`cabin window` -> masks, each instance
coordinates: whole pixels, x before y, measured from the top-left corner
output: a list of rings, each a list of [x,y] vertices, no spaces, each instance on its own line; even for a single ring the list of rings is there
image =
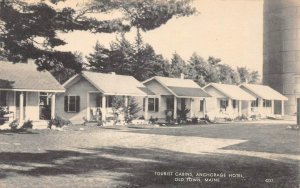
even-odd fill
[[[258,107],[258,99],[259,101],[258,97],[256,100],[251,102],[251,107]]]
[[[80,96],[65,96],[65,111],[68,112],[79,112],[80,110]]]
[[[270,100],[263,99],[263,107],[272,107],[272,101]]]
[[[0,106],[7,106],[7,91],[0,91]]]
[[[224,109],[225,109],[225,112],[228,106],[228,100],[222,99],[220,101],[220,106],[221,110]]]
[[[148,111],[157,112],[159,111],[159,99],[157,98],[149,98],[148,101]]]
[[[202,100],[200,100],[200,107],[199,111],[202,112],[204,111],[204,99]]]

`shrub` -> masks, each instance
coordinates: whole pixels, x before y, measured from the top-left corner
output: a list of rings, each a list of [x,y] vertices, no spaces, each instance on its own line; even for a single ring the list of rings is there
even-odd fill
[[[192,123],[198,123],[198,118],[197,117],[193,117],[192,119]]]
[[[65,125],[69,125],[72,123],[68,120],[66,120],[58,116],[56,117],[55,118],[50,120],[48,123],[48,128],[50,128],[51,130],[52,126],[59,127],[59,128],[64,126]]]
[[[128,106],[125,105],[125,98],[120,96],[114,96],[112,100],[112,108],[115,119],[115,123],[120,121],[119,119],[119,115],[122,114],[124,114],[125,118],[125,122],[129,123],[130,122],[134,119],[138,117],[138,114],[141,109],[139,105],[136,101],[134,97],[128,97]]]
[[[171,110],[167,110],[165,111],[166,117],[166,122],[171,123],[173,120],[174,122],[173,111]]]
[[[177,113],[180,119],[181,120],[182,120],[186,121],[187,119],[187,115],[190,111],[190,109],[187,109],[185,104],[183,109],[177,109]]]
[[[33,127],[32,121],[31,120],[27,120],[29,121],[24,122],[21,128],[19,129],[32,129]]]
[[[17,119],[15,120],[13,120],[9,125],[9,126],[11,129],[12,130],[17,130],[17,128],[19,125],[19,123]]]
[[[247,116],[244,114],[242,114],[242,115],[235,118],[235,120],[239,121],[248,120]]]
[[[149,120],[150,123],[153,124],[157,121],[158,121],[158,118],[154,118],[151,116]]]
[[[134,119],[138,117],[138,113],[142,110],[138,103],[137,103],[135,98],[133,97],[129,97],[128,100],[128,106],[126,110],[125,108],[125,119],[127,123],[131,122]]]

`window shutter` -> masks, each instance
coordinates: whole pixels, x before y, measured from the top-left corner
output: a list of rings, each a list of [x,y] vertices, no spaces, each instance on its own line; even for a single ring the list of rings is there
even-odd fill
[[[155,112],[158,112],[159,110],[159,99],[157,98],[155,98]]]
[[[145,111],[145,98],[143,98],[143,111]]]
[[[203,112],[204,108],[204,100],[200,100],[200,112]]]
[[[65,96],[64,99],[64,111],[67,112],[68,112],[68,96]]]
[[[76,112],[79,112],[80,110],[80,96],[76,96]]]

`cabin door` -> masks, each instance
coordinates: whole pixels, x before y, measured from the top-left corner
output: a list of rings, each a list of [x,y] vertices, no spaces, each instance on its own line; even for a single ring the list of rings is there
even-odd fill
[[[51,112],[52,94],[50,93],[40,92],[39,99],[39,119],[42,120],[50,120],[51,118]]]

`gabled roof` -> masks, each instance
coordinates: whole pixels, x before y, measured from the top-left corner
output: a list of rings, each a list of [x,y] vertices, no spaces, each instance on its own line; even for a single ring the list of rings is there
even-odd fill
[[[15,63],[4,61],[0,61],[0,90],[4,90],[27,91],[33,91],[56,92],[64,92],[65,90],[51,74],[47,71],[38,71],[37,66],[33,63]]]
[[[288,98],[284,96],[275,90],[270,87],[265,85],[249,84],[241,84],[240,86],[242,89],[245,88],[247,89],[244,91],[248,92],[246,91],[248,90],[256,96],[254,97],[259,97],[263,99],[270,100],[288,100]]]
[[[104,73],[95,72],[87,71],[83,71],[79,74],[70,79],[65,83],[64,82],[63,86],[68,87],[69,84],[74,80],[81,76],[87,80],[89,82],[102,93],[105,95],[117,95],[136,96],[140,96],[153,95],[153,93],[149,90],[141,83],[133,77],[132,76],[120,75]]]
[[[204,87],[204,90],[207,90],[208,87],[212,87],[214,88],[223,94],[227,97],[231,99],[238,100],[255,100],[256,98],[251,95],[240,88],[239,86],[235,85],[226,84],[210,83]]]
[[[149,81],[155,80],[174,95],[177,97],[184,97],[189,98],[187,97],[195,98],[210,97],[210,95],[203,90],[199,85],[192,80],[188,79],[173,78],[165,77],[155,76],[143,82],[144,83],[151,82]]]

